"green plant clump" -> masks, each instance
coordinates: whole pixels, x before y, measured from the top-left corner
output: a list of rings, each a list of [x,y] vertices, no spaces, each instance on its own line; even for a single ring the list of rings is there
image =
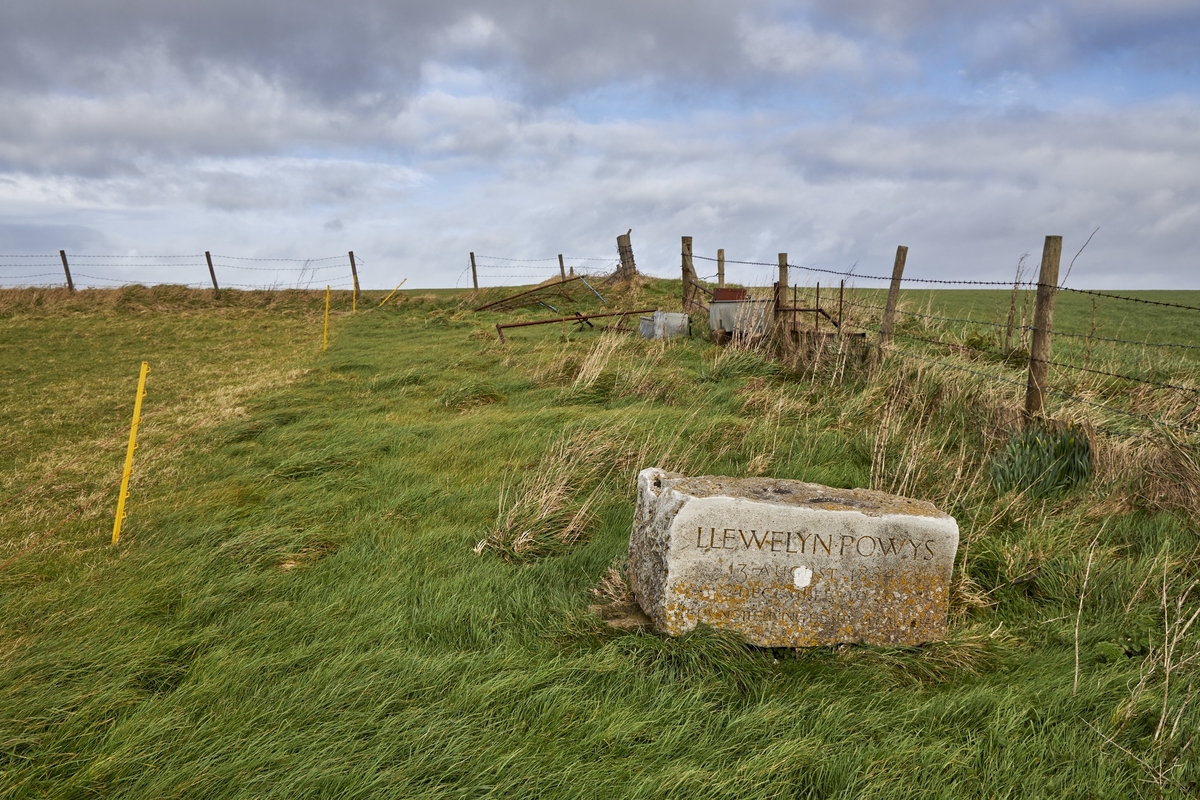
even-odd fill
[[[1077,426],[1064,426],[1057,429],[1038,427],[1031,428],[1011,440],[1002,454],[993,462],[991,473],[994,487],[1001,494],[1013,491],[1025,491],[1032,497],[1038,498],[1050,496],[1086,482],[1091,473],[1091,452],[1088,437]]]

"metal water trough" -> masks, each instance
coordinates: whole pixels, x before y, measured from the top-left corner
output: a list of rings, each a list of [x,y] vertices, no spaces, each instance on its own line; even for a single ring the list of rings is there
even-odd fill
[[[687,314],[675,312],[665,312],[656,310],[651,317],[643,316],[639,318],[639,334],[642,338],[651,339],[664,339],[688,335],[690,330],[690,319]]]
[[[709,307],[709,324],[712,331],[724,330],[729,335],[749,336],[766,334],[772,327],[774,316],[774,301],[770,299],[757,299],[718,300],[714,298]]]

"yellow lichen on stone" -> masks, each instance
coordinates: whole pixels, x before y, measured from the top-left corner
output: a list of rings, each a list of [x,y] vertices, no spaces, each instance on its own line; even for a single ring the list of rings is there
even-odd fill
[[[752,642],[766,646],[804,646],[835,643],[916,644],[945,636],[948,589],[959,532],[953,519],[926,502],[861,489],[843,490],[801,482],[768,479],[692,478],[647,469],[640,474],[638,506],[630,548],[631,584],[638,602],[660,631],[677,636],[701,624],[738,631]]]

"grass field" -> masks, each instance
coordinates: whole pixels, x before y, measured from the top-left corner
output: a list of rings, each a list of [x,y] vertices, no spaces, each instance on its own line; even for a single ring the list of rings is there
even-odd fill
[[[698,337],[664,343],[562,325],[513,330],[501,346],[491,325],[543,313],[473,314],[458,292],[409,292],[384,308],[351,314],[348,294],[336,295],[329,351],[320,352],[322,295],[304,292],[208,294],[169,287],[80,292],[0,291],[0,564],[0,622],[0,796],[373,797],[1192,797],[1199,791],[1196,626],[1200,473],[1193,436],[1055,397],[1053,413],[1093,428],[1094,476],[1086,486],[1046,500],[995,492],[987,475],[991,460],[1019,427],[1020,386],[1022,369],[1004,364],[995,328],[905,316],[899,332],[962,346],[946,347],[897,338],[897,352],[874,372],[834,358],[784,367],[753,350],[719,349]],[[708,628],[677,640],[608,628],[587,606],[622,593],[617,569],[628,545],[636,470],[652,465],[699,473],[797,478],[841,486],[870,486],[932,500],[960,521],[949,640],[919,648],[756,649]],[[1063,341],[1055,357],[1190,388],[1200,384],[1198,353]],[[1084,372],[1053,376],[1070,393],[1133,413],[1196,422],[1194,397]],[[1200,344],[1199,313],[1164,309],[1138,314],[1103,302],[1094,335]],[[118,546],[108,545],[139,361],[152,363],[126,529]],[[1009,292],[910,292],[903,308],[926,315],[1003,321]],[[678,282],[651,282],[608,297],[615,307],[677,306]],[[1092,332],[1090,297],[1060,296],[1058,330]],[[1141,294],[1200,307],[1200,292]]]

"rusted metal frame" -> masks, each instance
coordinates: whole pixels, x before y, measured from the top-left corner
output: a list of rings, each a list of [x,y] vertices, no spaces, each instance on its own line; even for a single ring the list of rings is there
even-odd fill
[[[688,313],[687,305],[693,305],[704,312],[708,312],[709,306],[697,297],[696,292],[692,290],[685,305],[684,312]],[[709,302],[712,303],[713,292],[702,284],[695,280],[689,280],[689,284],[693,287],[707,294]]]
[[[564,300],[573,302],[575,298],[569,293],[561,289],[555,289],[544,294],[513,300],[510,302],[504,302],[487,310],[498,312],[510,311],[519,308],[535,305],[546,305],[543,298],[553,296],[561,297]],[[555,313],[563,313],[555,308]]]
[[[510,296],[503,298],[473,309],[474,312],[480,312],[535,293],[558,287],[577,280],[582,280],[582,276],[575,276],[561,281],[557,283],[545,285]]]
[[[814,303],[815,308],[814,315],[814,337],[819,337],[820,329],[819,330],[820,312],[823,311],[820,306],[820,284],[818,281],[816,285]],[[826,312],[826,316],[829,317],[829,316]]]
[[[526,327],[547,324],[566,322],[587,322],[592,319],[610,317],[625,317],[631,315],[655,312],[655,308],[617,312],[610,312],[595,314],[576,314],[572,316],[543,320],[507,323],[499,323],[495,326],[501,342],[505,341],[502,329]]]

